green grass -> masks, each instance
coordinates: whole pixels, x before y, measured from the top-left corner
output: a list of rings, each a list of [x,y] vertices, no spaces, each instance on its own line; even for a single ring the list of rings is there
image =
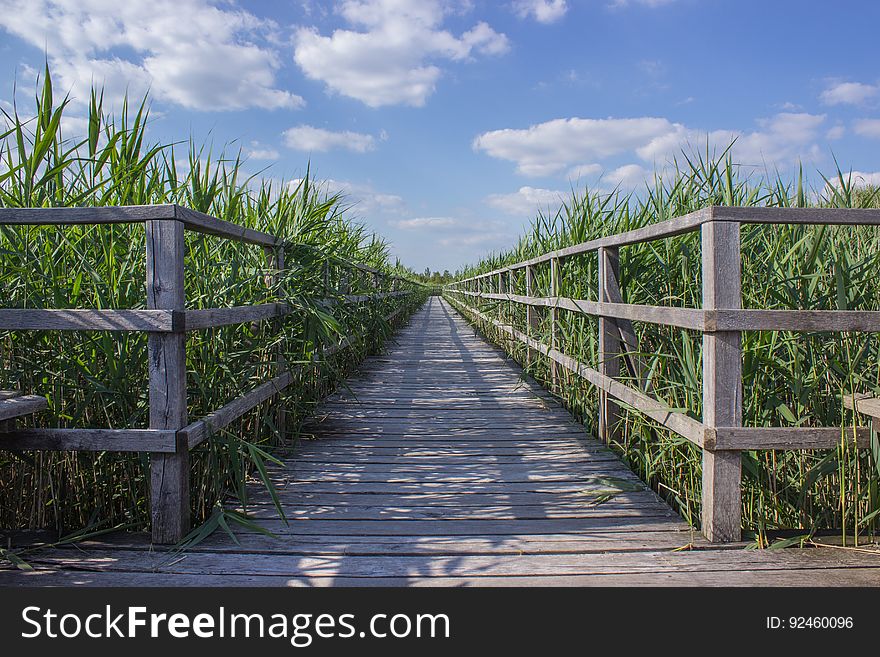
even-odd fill
[[[633,196],[578,191],[552,216],[540,214],[512,250],[488,256],[459,274],[464,278],[571,245],[668,219],[711,205],[806,207],[812,204],[833,207],[878,207],[878,189],[857,189],[843,172],[817,190],[808,190],[800,174],[793,183],[746,174],[725,154],[685,153],[671,174]],[[843,410],[840,396],[854,391],[880,394],[880,339],[865,333],[809,334],[779,331],[744,333],[744,425],[749,426],[841,426],[854,423]],[[742,226],[744,308],[880,310],[880,289],[875,278],[880,262],[880,235],[876,227]],[[854,450],[850,436],[842,436],[841,448],[829,451],[743,452],[743,526],[764,544],[767,531],[784,528],[832,529],[859,535],[876,531],[880,506],[880,447],[874,438],[873,450]],[[628,412],[615,448],[637,473],[696,526],[700,518],[701,451],[686,440],[661,429],[636,412]],[[621,283],[625,303],[701,307],[700,242],[697,233],[621,248]],[[701,418],[701,333],[693,331],[636,323],[635,327],[653,394],[696,418]],[[597,362],[597,320],[560,309],[561,350],[589,365]],[[591,253],[564,259],[560,265],[560,296],[597,300],[597,254]],[[568,406],[595,432],[598,415],[596,389],[568,374],[558,391]],[[537,296],[549,294],[549,263],[536,267]],[[483,329],[523,362],[525,349],[504,339],[489,326]],[[550,369],[544,358],[532,365],[532,374],[547,383]],[[525,307],[516,305],[511,319],[518,329],[525,331]],[[482,312],[498,316],[498,301],[484,300],[476,305]],[[536,336],[549,343],[549,314],[545,313]],[[526,293],[522,269],[515,277],[515,293]]]
[[[246,503],[248,474],[262,477],[267,448],[295,440],[299,422],[351,367],[380,346],[393,328],[382,318],[402,302],[391,299],[374,304],[322,306],[317,301],[346,285],[355,295],[371,288],[363,273],[348,274],[340,264],[343,260],[408,275],[390,262],[386,244],[349,217],[342,198],[328,195],[307,175],[296,184],[244,178],[240,157],[215,157],[207,148],[192,144],[148,144],[148,101],[124,106],[116,118],[104,114],[100,93],[92,92],[86,136],[80,139],[61,134],[66,101],[54,106],[49,70],[45,71],[33,115],[0,117],[0,207],[53,207],[175,203],[287,239],[285,275],[272,286],[266,282],[271,269],[265,252],[259,247],[194,233],[186,234],[186,295],[188,308],[224,307],[284,299],[296,309],[279,327],[271,322],[243,324],[187,334],[188,406],[190,418],[198,419],[270,377],[279,346],[289,364],[308,363],[303,375],[279,397],[254,409],[194,451],[192,463],[192,504],[195,520],[216,522],[218,505],[229,496]],[[136,333],[28,331],[0,333],[0,389],[16,389],[48,397],[49,410],[23,422],[32,426],[145,428],[148,420],[146,335]],[[0,227],[0,308],[143,308],[145,304],[145,246],[143,225],[50,227]],[[52,528],[59,534],[113,527],[144,529],[149,525],[148,456],[107,453],[0,452],[0,528]],[[317,356],[317,349],[350,335],[361,336],[350,348],[326,360]],[[289,412],[288,435],[281,436],[274,423],[278,403]],[[329,294],[324,289],[324,266],[330,261]],[[421,292],[408,302],[411,309],[425,296]]]

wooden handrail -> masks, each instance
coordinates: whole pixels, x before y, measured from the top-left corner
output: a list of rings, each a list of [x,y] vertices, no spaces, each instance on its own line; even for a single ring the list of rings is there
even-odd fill
[[[715,221],[745,224],[838,225],[880,225],[880,209],[739,207],[725,206],[710,206],[689,214],[645,226],[640,228],[593,240],[546,253],[536,257],[457,281],[461,283],[491,277],[501,273],[598,250],[604,247],[620,247],[672,237],[696,231],[705,223]]]
[[[617,403],[625,404],[703,449],[703,533],[712,541],[738,541],[741,536],[741,451],[835,448],[844,439],[854,439],[858,447],[869,447],[869,430],[864,427],[742,427],[742,357],[741,335],[743,331],[785,330],[805,332],[880,331],[880,311],[741,309],[740,225],[749,224],[880,225],[880,209],[766,208],[712,206],[680,217],[561,249],[445,285],[446,296],[463,314],[510,337],[526,347],[526,358],[542,353],[551,365],[550,387],[558,386],[558,366],[587,380],[600,390],[599,433],[609,443],[621,418]],[[617,267],[619,247],[666,238],[700,230],[702,247],[703,308],[685,308],[622,303]],[[642,382],[632,321],[691,329],[703,332],[703,419],[698,420],[641,390],[618,381],[620,363],[626,361],[635,380]],[[597,368],[580,362],[560,350],[555,314],[560,309],[600,318]],[[593,251],[599,251],[598,302],[558,296],[559,261],[564,258]],[[501,310],[497,320],[466,303],[465,299],[488,299],[526,306],[526,333],[505,321]],[[549,262],[551,266],[551,288],[549,296],[535,296],[534,266]],[[538,307],[551,310],[551,336],[549,345],[532,337],[539,324],[534,312]],[[512,272],[525,269],[525,295],[515,293]]]
[[[297,311],[285,301],[221,308],[186,310],[184,292],[185,229],[263,247],[271,258],[272,272],[266,283],[276,283],[285,268],[284,249],[292,244],[270,234],[243,227],[174,204],[88,208],[0,208],[0,225],[70,225],[144,223],[146,230],[147,309],[0,309],[0,330],[136,331],[148,333],[150,429],[17,429],[10,425],[11,418],[46,408],[46,399],[35,395],[3,398],[0,419],[0,449],[149,452],[151,460],[151,509],[153,542],[176,543],[189,531],[189,450],[260,403],[280,393],[296,379],[293,373],[303,365],[289,368],[279,350],[273,377],[193,423],[187,419],[185,332],[253,321],[276,321]],[[399,282],[426,289],[425,284],[331,255],[326,260],[342,268],[370,273],[375,292],[352,295],[350,289],[339,290],[334,296],[315,300],[323,305],[374,303],[413,295],[414,289],[397,290]],[[358,336],[350,336],[316,354],[324,359],[354,344]],[[381,292],[381,280],[392,282],[392,292]],[[403,309],[403,305],[385,316],[389,322]]]

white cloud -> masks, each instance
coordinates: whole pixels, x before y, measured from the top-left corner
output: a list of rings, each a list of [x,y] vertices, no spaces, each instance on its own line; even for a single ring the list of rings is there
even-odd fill
[[[465,60],[475,54],[493,55],[505,52],[509,47],[507,38],[482,22],[457,37],[441,27],[454,8],[450,3],[439,0],[345,0],[337,10],[353,29],[337,29],[329,36],[324,36],[315,28],[299,28],[295,34],[295,61],[309,78],[323,81],[331,91],[356,99],[371,107],[398,105],[422,106],[433,92],[442,72],[438,62]]]
[[[843,174],[844,180],[849,181],[854,187],[865,187],[870,186],[875,187],[880,186],[880,171],[872,172],[850,171]],[[835,173],[834,177],[830,177],[828,181],[831,186],[840,187],[840,181]]]
[[[358,153],[364,153],[375,148],[375,138],[371,135],[349,131],[343,131],[335,132],[308,125],[301,125],[289,129],[283,132],[284,141],[287,146],[297,150],[311,152],[324,152],[335,149],[340,149]]]
[[[566,0],[516,0],[513,5],[514,10],[520,18],[532,17],[539,22],[545,24],[549,24],[560,20],[567,12],[568,8]]]
[[[256,142],[251,142],[249,146],[243,149],[246,156],[251,160],[266,161],[272,161],[280,159],[280,153],[272,147]]]
[[[154,97],[192,109],[208,111],[242,109],[252,107],[271,109],[301,107],[304,103],[302,98],[288,91],[277,88],[275,77],[280,62],[273,44],[278,26],[232,5],[215,6],[206,0],[153,0],[149,2],[122,2],[107,0],[0,0],[0,26],[40,49],[46,49],[53,71],[57,77],[56,88],[70,91],[80,101],[86,101],[90,84],[104,85],[107,99],[116,102],[127,92],[136,99],[150,89]]]
[[[619,167],[603,175],[602,181],[604,189],[618,188],[622,191],[626,192],[642,185],[653,178],[654,172],[638,164],[628,164]]]
[[[505,129],[488,132],[478,136],[473,143],[474,148],[496,158],[514,162],[520,174],[537,177],[555,175],[569,168],[569,178],[596,174],[598,162],[622,155],[630,154],[653,166],[661,166],[690,145],[697,146],[708,142],[713,148],[725,148],[735,138],[734,157],[743,165],[784,165],[800,159],[816,159],[820,154],[816,143],[826,116],[803,113],[781,113],[758,121],[758,129],[750,132],[734,130],[716,130],[708,132],[656,117],[589,119],[578,118],[556,119],[524,129]],[[584,162],[594,162],[588,165],[578,165]]]
[[[854,122],[853,129],[855,133],[865,137],[874,138],[880,138],[880,119],[861,119]]]
[[[649,145],[674,134],[684,131],[684,127],[662,118],[645,117],[630,119],[587,119],[579,118],[557,119],[532,126],[526,129],[505,129],[488,132],[478,136],[473,143],[473,149],[484,151],[492,157],[516,162],[518,171],[524,175],[535,176],[552,175],[579,162],[602,159]]]
[[[318,183],[328,195],[341,195],[343,199],[343,204],[352,207],[356,214],[366,215],[383,214],[399,214],[405,210],[406,204],[401,196],[380,192],[374,189],[370,184],[330,179],[326,179]],[[287,183],[292,187],[296,187],[302,180],[296,179]]]
[[[880,93],[880,86],[871,85],[855,82],[834,82],[821,93],[820,98],[825,104],[832,105],[847,104],[860,105],[872,98],[876,96]]]
[[[573,167],[567,173],[567,178],[573,181],[577,181],[583,178],[587,178],[592,177],[598,174],[602,171],[602,166],[594,163],[592,164],[584,164]]]
[[[450,217],[419,217],[415,218],[389,221],[388,224],[401,229],[408,230],[430,228],[451,227],[459,224],[457,219]]]
[[[846,131],[845,127],[842,125],[835,125],[828,130],[826,134],[826,139],[830,141],[837,140],[841,138],[845,135]]]
[[[562,202],[565,194],[561,191],[523,186],[514,193],[504,194],[492,194],[486,198],[487,204],[510,215],[524,217],[532,217],[540,210],[545,211],[549,209],[555,210]]]
[[[726,147],[730,133],[738,138],[733,151],[734,159],[741,164],[757,166],[766,165],[773,166],[790,164],[798,160],[814,160],[819,157],[820,149],[815,142],[819,137],[826,115],[815,115],[807,113],[780,113],[768,119],[758,120],[759,130],[751,132],[743,132],[715,131],[709,134],[710,143]]]

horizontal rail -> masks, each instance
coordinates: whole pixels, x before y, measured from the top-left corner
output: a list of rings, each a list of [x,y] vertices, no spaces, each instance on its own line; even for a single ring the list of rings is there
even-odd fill
[[[119,331],[168,332],[190,331],[283,317],[297,310],[285,302],[271,302],[263,304],[179,311],[150,309],[144,310],[64,309],[28,309],[0,308],[0,330]],[[361,295],[344,295],[338,298],[344,303],[362,303],[410,295],[412,291],[398,291]],[[323,305],[333,305],[340,302],[332,297],[320,300]]]
[[[293,381],[293,374],[290,370],[269,380],[243,395],[230,402],[199,420],[188,425],[179,431],[182,441],[191,449],[199,444],[219,430],[227,426],[250,410],[283,390]]]
[[[11,396],[0,397],[0,421],[4,421],[44,410],[48,407],[48,402],[44,397],[36,395],[21,395]]]
[[[664,306],[600,302],[559,297],[539,297],[502,293],[486,293],[452,289],[452,293],[478,298],[506,301],[534,307],[547,307],[566,310],[594,316],[629,320],[710,332],[731,331],[785,330],[807,332],[880,332],[880,311],[725,309],[710,310]]]
[[[617,247],[668,238],[692,232],[711,221],[723,221],[750,224],[880,225],[880,209],[820,208],[790,208],[711,206],[692,213],[632,230],[574,245],[458,281],[455,284],[477,280],[557,259],[561,259],[609,247]]]
[[[183,312],[168,310],[126,310],[82,309],[28,309],[2,308],[0,312],[0,330],[65,330],[82,331],[87,330],[169,332],[179,330],[183,325]]]
[[[69,207],[47,208],[0,208],[0,225],[70,225],[143,223],[147,221],[162,220],[179,220],[189,229],[196,232],[222,237],[236,241],[268,247],[280,246],[284,242],[273,235],[252,229],[174,204],[155,205],[91,207],[73,208]]]
[[[841,442],[856,439],[856,445],[860,448],[870,447],[870,430],[864,427],[707,427],[701,422],[638,390],[607,376],[579,361],[530,337],[514,327],[496,320],[465,304],[452,300],[467,312],[513,337],[526,346],[541,353],[568,370],[580,376],[618,400],[649,417],[661,425],[704,449],[715,450],[762,450],[827,449],[837,447]]]
[[[178,440],[177,432],[173,430],[139,429],[87,429],[38,428],[34,429],[16,429],[4,432],[0,430],[0,449],[16,451],[44,450],[59,451],[94,451],[176,453],[181,446]]]

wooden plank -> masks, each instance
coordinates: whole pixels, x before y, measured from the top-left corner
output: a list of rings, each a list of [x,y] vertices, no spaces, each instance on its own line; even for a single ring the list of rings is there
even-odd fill
[[[559,297],[559,258],[554,258],[550,260],[550,295],[553,297]],[[558,326],[558,311],[556,306],[552,306],[550,312],[550,343],[551,349],[557,349],[559,345]],[[559,369],[556,362],[551,360],[550,365],[550,390],[553,392],[559,389]]]
[[[863,393],[854,395],[843,395],[843,401],[845,408],[859,412],[872,418],[880,418],[880,399],[871,396]]]
[[[356,586],[403,587],[509,587],[541,586],[566,587],[643,587],[750,586],[853,587],[876,586],[880,576],[880,568],[863,567],[856,569],[845,568],[754,570],[746,569],[678,572],[671,570],[660,573],[599,573],[587,575],[543,576],[526,575],[513,577],[507,576],[422,577],[414,574],[399,578],[387,577],[314,577],[297,574],[293,575],[187,574],[174,574],[174,585],[181,587],[309,587],[324,586],[345,587]],[[168,587],[169,578],[166,573],[132,572],[67,571],[41,567],[31,572],[0,570],[0,582],[3,586],[152,587]]]
[[[818,570],[852,568],[880,568],[877,556],[853,553],[839,554],[831,550],[812,549],[803,551],[715,550],[702,551],[618,552],[576,554],[419,556],[337,556],[311,557],[299,555],[251,555],[191,553],[183,556],[158,552],[109,551],[105,558],[68,550],[37,554],[31,559],[36,564],[65,566],[102,571],[155,572],[190,574],[282,575],[297,577],[350,577],[363,578],[386,577],[442,577],[539,576],[616,575],[621,573],[708,572],[733,570],[775,571],[800,567]]]
[[[152,220],[175,219],[175,206],[168,204],[146,205],[95,207],[20,208],[0,208],[0,224],[11,225],[57,225],[139,223]]]
[[[48,403],[45,397],[37,395],[21,395],[14,397],[8,397],[5,399],[0,399],[0,421],[4,421],[38,412],[48,408]]]
[[[385,503],[381,507],[377,504],[348,505],[297,505],[294,500],[284,499],[285,517],[291,520],[319,518],[323,520],[380,521],[432,520],[445,522],[449,521],[483,519],[487,520],[580,519],[603,517],[616,517],[623,518],[646,516],[646,504],[658,504],[648,493],[636,494],[620,494],[612,500],[599,504],[590,504],[589,498],[584,496],[580,503],[519,505],[515,506],[484,503],[477,506],[439,505],[420,506]],[[279,518],[274,504],[270,501],[262,505],[249,504],[246,508],[250,517],[261,521]],[[667,516],[671,512],[667,509],[658,514]]]
[[[705,311],[701,309],[684,308],[671,306],[655,306],[602,301],[602,302],[556,296],[538,297],[523,295],[484,293],[474,293],[467,296],[492,299],[507,300],[533,307],[546,307],[560,309],[593,316],[613,318],[698,330],[702,330],[706,327]],[[730,321],[726,315],[724,321]]]
[[[192,230],[248,243],[272,246],[279,240],[270,234],[257,231],[173,204],[95,207],[23,208],[0,208],[0,224],[15,225],[66,225],[132,223],[140,223],[158,220],[179,220]]]
[[[272,303],[231,307],[191,310],[185,311],[185,330],[188,331],[211,328],[229,325],[267,320],[283,317],[294,311],[287,303]]]
[[[741,334],[735,331],[704,332],[702,353],[703,365],[703,423],[707,428],[724,427],[740,427],[742,423],[742,350]],[[702,532],[712,542],[740,541],[741,536],[741,455],[739,451],[717,451],[704,448],[702,468]],[[741,307],[741,264],[739,223],[730,222],[707,222],[702,227],[702,267],[703,307],[708,310]]]
[[[773,310],[751,309],[722,309],[720,310],[707,310],[705,314],[705,329],[709,331],[743,331],[766,330],[784,330],[804,332],[840,332],[844,331],[865,332],[880,332],[880,311],[836,310]]]
[[[180,316],[171,310],[113,310],[91,309],[29,309],[5,308],[0,310],[0,330],[65,330],[140,331],[167,332],[177,330],[177,325],[180,321]]]
[[[181,439],[191,450],[219,430],[225,427],[259,404],[277,394],[291,383],[293,379],[293,374],[289,371],[280,374],[204,417],[184,427],[178,432]]]
[[[783,207],[755,207],[711,206],[712,220],[719,221],[765,224],[786,224],[865,225],[880,225],[880,210],[876,209],[844,208],[805,208]]]
[[[275,291],[275,295],[285,296],[284,281],[286,264],[284,247],[280,245],[268,251],[270,265],[272,272],[268,277],[267,283]],[[275,362],[273,368],[274,377],[280,376],[288,371],[288,367],[285,354],[287,345],[286,339],[282,337],[275,346]],[[274,420],[275,424],[274,428],[279,439],[283,441],[287,436],[287,414],[286,405],[280,402],[276,404]],[[272,332],[279,336],[284,336],[283,329],[283,323],[277,319],[272,324]],[[290,310],[290,306],[285,303],[276,303],[277,307],[283,306],[287,314]]]
[[[187,208],[174,204],[174,218],[184,223],[188,229],[205,234],[213,235],[237,241],[256,245],[272,247],[281,244],[282,240],[273,235],[242,226]]]
[[[694,231],[709,221],[724,222],[783,224],[873,225],[880,225],[880,211],[875,209],[823,208],[741,207],[719,206],[710,206],[695,212],[633,230],[593,240],[554,251],[495,270],[458,281],[450,286],[452,290],[464,283],[495,275],[501,271],[535,265],[557,258],[564,258],[596,250],[603,247],[617,247],[672,237]]]
[[[23,451],[32,450],[89,451],[176,453],[178,444],[176,432],[172,430],[140,429],[74,429],[40,428],[38,429],[18,429],[0,433],[0,449]]]
[[[149,395],[150,406],[149,425],[151,429],[177,431],[187,424],[187,405],[185,334],[181,331],[170,333],[148,333]],[[176,454],[152,453],[150,462],[152,536],[155,542],[160,544],[177,543],[190,529],[189,471],[190,467],[189,451],[184,443]],[[146,222],[146,236],[147,308],[182,311],[185,307],[184,276],[184,227],[181,222],[170,220],[154,220]]]
[[[622,351],[621,334],[617,320],[600,316],[598,323],[598,371],[609,379],[619,378]],[[620,292],[618,285],[619,273],[619,250],[615,247],[603,247],[598,250],[598,301],[605,302],[619,300]],[[620,408],[605,389],[599,389],[599,415],[598,434],[601,440],[609,444],[618,440],[621,417]]]
[[[711,220],[714,208],[708,207],[686,215],[614,235],[593,240],[547,253],[540,256],[511,265],[504,268],[459,281],[460,283],[493,275],[499,271],[503,271],[513,267],[523,267],[527,265],[535,265],[556,259],[569,257],[597,250],[602,247],[617,247],[676,236],[697,230],[703,223]]]
[[[225,534],[215,533],[190,550],[201,553],[261,554],[327,554],[409,556],[430,555],[487,554],[553,554],[607,552],[635,552],[649,550],[671,550],[682,547],[691,542],[702,547],[706,542],[697,534],[681,529],[672,529],[665,531],[643,532],[633,535],[622,532],[606,532],[594,534],[548,534],[494,536],[443,537],[325,535],[287,536],[283,541],[260,534],[240,535],[237,543]],[[77,543],[76,548],[93,552],[109,549],[146,550],[150,548],[150,542],[138,534],[125,534],[100,537]],[[34,545],[34,541],[26,541],[23,545]]]
[[[843,442],[849,444],[855,443],[859,448],[869,448],[871,443],[870,438],[870,429],[865,427],[821,428],[807,427],[762,427],[758,428],[725,427],[707,428],[707,445],[714,443],[714,450],[788,450],[811,449],[835,449]]]

